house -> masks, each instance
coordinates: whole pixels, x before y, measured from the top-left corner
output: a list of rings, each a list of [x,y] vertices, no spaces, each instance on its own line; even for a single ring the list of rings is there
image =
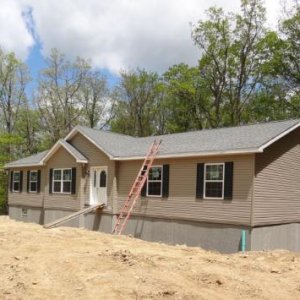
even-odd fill
[[[159,136],[162,142],[160,151],[149,174],[140,199],[135,208],[124,232],[146,240],[195,246],[227,252],[234,252],[240,249],[242,236],[246,236],[246,250],[255,250],[281,248],[300,251],[300,119],[235,127],[197,131]],[[145,155],[155,137],[146,137],[138,138],[77,126],[65,138],[58,141],[50,150],[6,164],[6,169],[10,172],[9,215],[14,219],[45,224],[100,201],[106,204],[101,212],[90,213],[69,222],[67,226],[78,226],[110,233],[116,220],[118,212],[124,202],[140,168]]]

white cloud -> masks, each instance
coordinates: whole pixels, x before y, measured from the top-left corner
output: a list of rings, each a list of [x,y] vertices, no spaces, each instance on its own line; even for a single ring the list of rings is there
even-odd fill
[[[19,58],[25,59],[28,55],[30,48],[34,43],[34,40],[30,32],[27,27],[23,12],[25,12],[26,8],[20,1],[14,0],[0,0],[0,45],[3,50],[9,52],[14,51]]]
[[[5,31],[1,25],[5,20],[1,20],[2,6],[0,16],[0,43],[3,43],[2,35],[7,35],[6,42],[8,48],[12,49],[22,56],[26,54],[32,43],[32,38],[26,28],[25,21],[20,16],[26,4],[32,8],[32,15],[34,22],[34,30],[42,45],[42,51],[44,55],[48,54],[51,48],[56,48],[65,53],[70,57],[79,56],[92,59],[94,67],[106,68],[113,72],[117,72],[121,69],[140,67],[157,71],[164,71],[169,66],[176,63],[183,62],[190,64],[195,64],[199,55],[198,49],[194,46],[190,36],[191,32],[190,22],[195,23],[204,16],[204,10],[213,5],[221,6],[228,10],[238,11],[240,0],[225,1],[221,0],[116,0],[62,0],[58,1],[44,0],[0,0],[1,6],[3,1],[10,10],[11,14],[11,21]],[[271,13],[271,21],[276,18],[276,12],[279,0],[266,0],[267,6]]]

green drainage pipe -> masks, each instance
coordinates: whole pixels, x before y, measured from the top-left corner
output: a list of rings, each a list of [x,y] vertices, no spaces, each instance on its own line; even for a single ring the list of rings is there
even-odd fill
[[[244,252],[246,251],[246,230],[242,230],[241,233],[241,251]]]

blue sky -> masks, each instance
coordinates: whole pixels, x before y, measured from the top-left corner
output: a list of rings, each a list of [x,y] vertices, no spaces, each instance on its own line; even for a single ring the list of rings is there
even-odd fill
[[[38,83],[39,72],[46,67],[46,63],[41,51],[42,49],[41,44],[38,42],[34,44],[34,45],[30,50],[29,54],[25,62],[28,65],[32,79],[29,83],[27,87],[27,92],[29,96],[37,87]],[[114,86],[119,82],[119,78],[118,74],[113,73],[106,69],[102,68],[95,68],[101,70],[102,74],[106,77],[109,87],[113,87]]]
[[[169,66],[182,62],[191,65],[195,65],[200,55],[199,50],[194,45],[191,38],[191,26],[205,17],[205,10],[213,5],[222,6],[224,10],[235,12],[239,11],[240,1],[236,0],[227,1],[223,0],[105,0],[62,0],[58,1],[44,0],[1,0],[0,19],[0,47],[7,52],[14,51],[19,58],[28,63],[33,79],[36,79],[40,69],[45,66],[44,58],[49,54],[52,48],[56,48],[70,60],[78,56],[91,60],[92,67],[102,71],[107,77],[110,85],[114,85],[118,80],[120,70],[143,68],[160,73],[166,71]],[[268,23],[272,26],[276,26],[276,20],[281,11],[280,0],[265,0],[267,11]],[[28,89],[29,93],[35,87],[36,83],[32,82]]]
[[[44,59],[40,52],[41,48],[39,42],[32,47],[32,48],[27,59],[26,58],[26,62],[29,68],[32,79],[27,88],[27,93],[31,93],[37,86],[37,82],[38,74],[41,69],[45,67],[45,64]]]

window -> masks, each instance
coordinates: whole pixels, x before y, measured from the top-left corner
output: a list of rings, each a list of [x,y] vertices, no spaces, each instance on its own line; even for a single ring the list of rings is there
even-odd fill
[[[20,180],[21,176],[20,175],[20,171],[14,171],[13,174],[13,192],[19,192],[20,190]]]
[[[162,166],[153,166],[150,170],[148,175],[147,186],[147,196],[152,196],[161,197],[162,195]]]
[[[205,164],[204,179],[204,198],[218,198],[223,199],[224,197],[224,163],[216,163],[212,164]]]
[[[104,171],[101,171],[100,176],[100,183],[99,187],[106,187],[106,171],[102,170]]]
[[[27,217],[28,213],[28,212],[27,208],[22,208],[21,212],[21,216],[23,217]]]
[[[54,169],[53,172],[53,192],[56,193],[71,193],[72,172],[72,170],[70,169]]]
[[[36,171],[30,171],[29,176],[29,191],[32,192],[37,192],[38,176],[38,172]]]

